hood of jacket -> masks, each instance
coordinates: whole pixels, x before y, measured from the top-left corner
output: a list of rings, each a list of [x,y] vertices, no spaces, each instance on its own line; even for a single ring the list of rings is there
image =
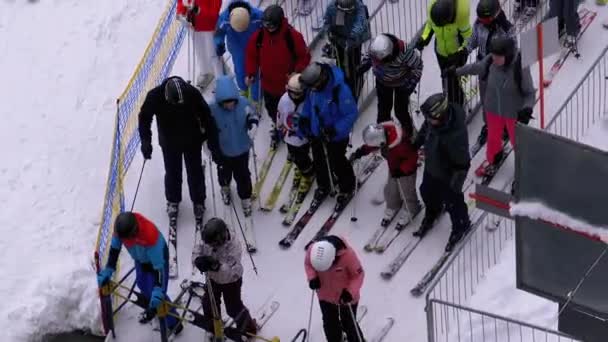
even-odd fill
[[[218,104],[224,101],[229,100],[238,100],[240,96],[237,86],[231,77],[227,76],[220,76],[217,80],[216,84],[215,97],[216,101]]]

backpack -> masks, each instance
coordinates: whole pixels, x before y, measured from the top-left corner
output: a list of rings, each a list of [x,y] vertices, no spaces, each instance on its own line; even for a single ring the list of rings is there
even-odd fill
[[[519,91],[520,95],[524,96],[526,95],[523,89],[522,82],[522,70],[521,53],[520,55],[519,51],[513,62],[514,64],[514,79]],[[490,67],[492,63],[490,59],[485,66],[485,71],[484,76],[481,80],[486,81],[488,76]]]
[[[295,49],[295,44],[293,39],[292,32],[293,28],[289,24],[285,33],[285,39],[287,47],[291,54],[293,64],[295,65],[297,61],[297,57]],[[262,46],[264,34],[264,29],[260,29],[260,31],[257,37],[256,42],[257,53],[259,57],[260,50]]]

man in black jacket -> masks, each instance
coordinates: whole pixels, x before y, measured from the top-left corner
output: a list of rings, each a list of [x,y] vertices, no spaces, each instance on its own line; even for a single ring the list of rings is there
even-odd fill
[[[152,154],[152,135],[151,126],[154,114],[156,117],[158,136],[163,155],[165,170],[165,194],[167,202],[167,212],[170,217],[176,217],[178,212],[178,206],[181,201],[182,179],[182,158],[185,163],[190,196],[193,203],[195,220],[202,220],[205,208],[204,203],[206,197],[204,171],[202,164],[202,144],[207,138],[207,131],[210,115],[210,109],[200,92],[193,86],[187,83],[181,77],[173,76],[168,78],[160,85],[149,91],[139,113],[139,131],[141,142],[141,151],[145,159],[150,159]]]
[[[436,220],[440,215],[444,206],[450,215],[452,223],[452,232],[445,250],[449,252],[470,228],[470,222],[462,188],[470,166],[468,135],[466,127],[464,110],[458,104],[450,103],[444,94],[440,93],[431,96],[422,104],[420,108],[426,119],[420,131],[414,144],[416,148],[424,145],[425,157],[425,165],[422,183],[420,187],[420,193],[426,208],[424,218],[418,231],[414,232],[415,236],[423,237],[433,226]]]

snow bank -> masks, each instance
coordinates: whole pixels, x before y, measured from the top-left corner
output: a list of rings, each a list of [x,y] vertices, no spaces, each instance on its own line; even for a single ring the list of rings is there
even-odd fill
[[[123,89],[143,52],[165,5],[166,1],[140,0],[129,1],[109,0],[93,3],[77,0],[49,1],[40,2],[0,1],[0,62],[3,72],[3,80],[0,84],[2,96],[0,135],[2,158],[0,170],[0,294],[2,301],[0,308],[0,341],[37,341],[46,333],[97,328],[98,310],[95,275],[90,264],[93,253],[105,184],[115,113],[115,98]]]
[[[598,237],[602,241],[608,243],[608,227],[595,226],[584,221],[584,220],[572,217],[562,212],[553,209],[539,202],[522,202],[518,203],[511,203],[510,208],[510,214],[513,216],[525,216],[534,219],[539,219],[562,226],[569,229],[591,236]]]
[[[605,113],[605,117],[599,121],[596,125],[592,126],[586,135],[583,137],[582,142],[588,145],[593,146],[601,150],[608,152],[608,113]]]

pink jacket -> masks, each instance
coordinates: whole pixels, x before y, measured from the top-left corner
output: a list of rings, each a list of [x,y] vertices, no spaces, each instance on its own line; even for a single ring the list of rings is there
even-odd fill
[[[341,238],[347,248],[337,251],[338,260],[330,269],[324,272],[317,272],[312,266],[310,259],[310,246],[307,250],[305,260],[305,269],[307,277],[309,281],[318,276],[321,286],[317,293],[319,300],[329,302],[338,305],[340,304],[340,296],[343,289],[347,289],[353,297],[353,302],[358,304],[360,297],[360,291],[364,277],[364,272],[361,264],[353,249],[349,246],[345,240]]]

